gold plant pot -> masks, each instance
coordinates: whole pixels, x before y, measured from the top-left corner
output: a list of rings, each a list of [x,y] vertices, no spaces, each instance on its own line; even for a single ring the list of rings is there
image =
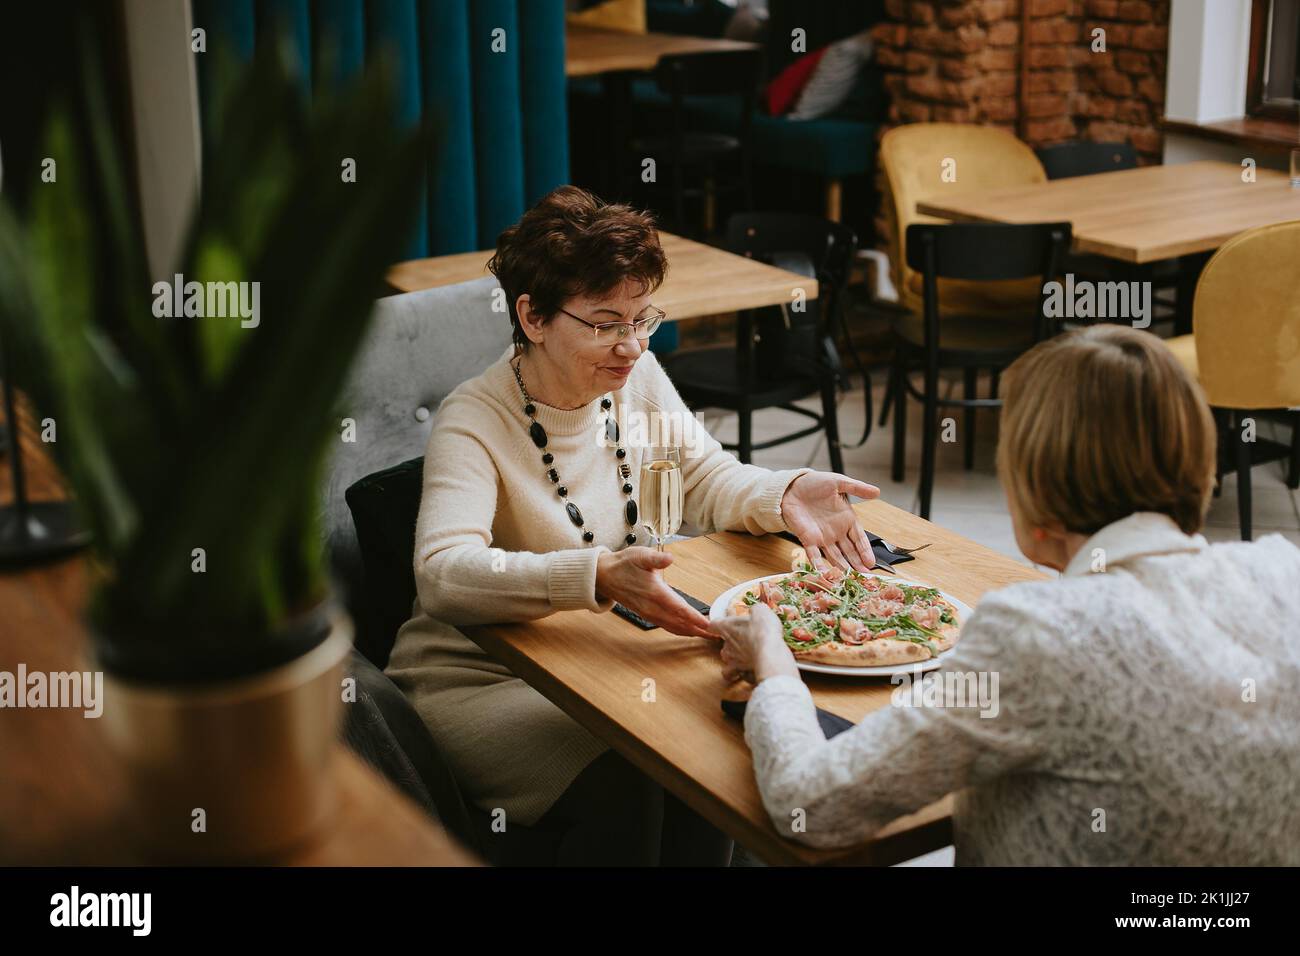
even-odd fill
[[[345,659],[352,645],[353,625],[345,613],[332,608],[330,635],[311,651],[279,667],[246,678],[207,685],[170,687],[129,682],[105,674],[103,719],[108,739],[126,766],[132,790],[132,821],[145,855],[161,862],[254,862],[267,860],[312,840],[332,817],[338,800],[330,775],[330,759],[339,739]]]

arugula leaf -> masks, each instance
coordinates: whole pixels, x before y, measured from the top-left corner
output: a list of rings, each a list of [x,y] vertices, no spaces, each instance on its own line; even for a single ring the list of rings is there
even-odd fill
[[[921,626],[908,615],[904,614],[897,614],[890,620],[900,631],[895,639],[906,640],[925,645],[934,657],[938,656],[939,652],[937,647],[930,638],[942,636],[939,631]]]

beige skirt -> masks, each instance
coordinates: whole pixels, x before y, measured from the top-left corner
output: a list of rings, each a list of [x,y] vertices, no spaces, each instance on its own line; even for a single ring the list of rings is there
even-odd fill
[[[416,615],[400,629],[386,672],[416,709],[449,766],[466,800],[487,812],[504,811],[507,825],[512,821],[527,826],[538,821],[588,764],[609,748],[454,627],[431,619],[416,607]]]

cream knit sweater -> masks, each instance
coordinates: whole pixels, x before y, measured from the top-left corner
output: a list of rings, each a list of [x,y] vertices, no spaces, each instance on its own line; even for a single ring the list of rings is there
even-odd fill
[[[613,449],[596,440],[603,431],[599,398],[574,411],[537,404],[536,417],[547,432],[555,469],[584,518],[583,530],[573,525],[528,433],[529,423],[510,363],[513,347],[479,376],[460,385],[442,403],[426,451],[422,500],[416,531],[415,567],[418,595],[413,618],[400,630],[387,673],[412,701],[437,742],[467,798],[485,810],[504,809],[508,819],[527,825],[537,820],[589,762],[607,748],[457,630],[458,625],[532,620],[562,609],[610,610],[613,602],[595,597],[596,560],[602,551],[626,548],[625,497]],[[776,472],[739,462],[698,426],[652,353],[643,353],[624,387],[611,393],[616,417],[623,421],[632,483],[638,485],[644,445],[626,425],[656,414],[693,422],[695,454],[683,455],[684,520],[703,529],[745,530],[755,534],[785,530],[779,507],[788,484],[808,468]],[[584,546],[581,531],[594,531],[594,543]],[[649,544],[644,528],[637,527],[638,544]]]

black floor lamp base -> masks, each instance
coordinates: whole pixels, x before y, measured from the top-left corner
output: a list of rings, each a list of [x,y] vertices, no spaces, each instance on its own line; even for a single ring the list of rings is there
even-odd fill
[[[0,507],[0,565],[26,564],[65,556],[86,546],[90,540],[90,534],[78,524],[73,508],[66,502],[29,502],[26,506],[26,528],[24,532],[16,506]]]

